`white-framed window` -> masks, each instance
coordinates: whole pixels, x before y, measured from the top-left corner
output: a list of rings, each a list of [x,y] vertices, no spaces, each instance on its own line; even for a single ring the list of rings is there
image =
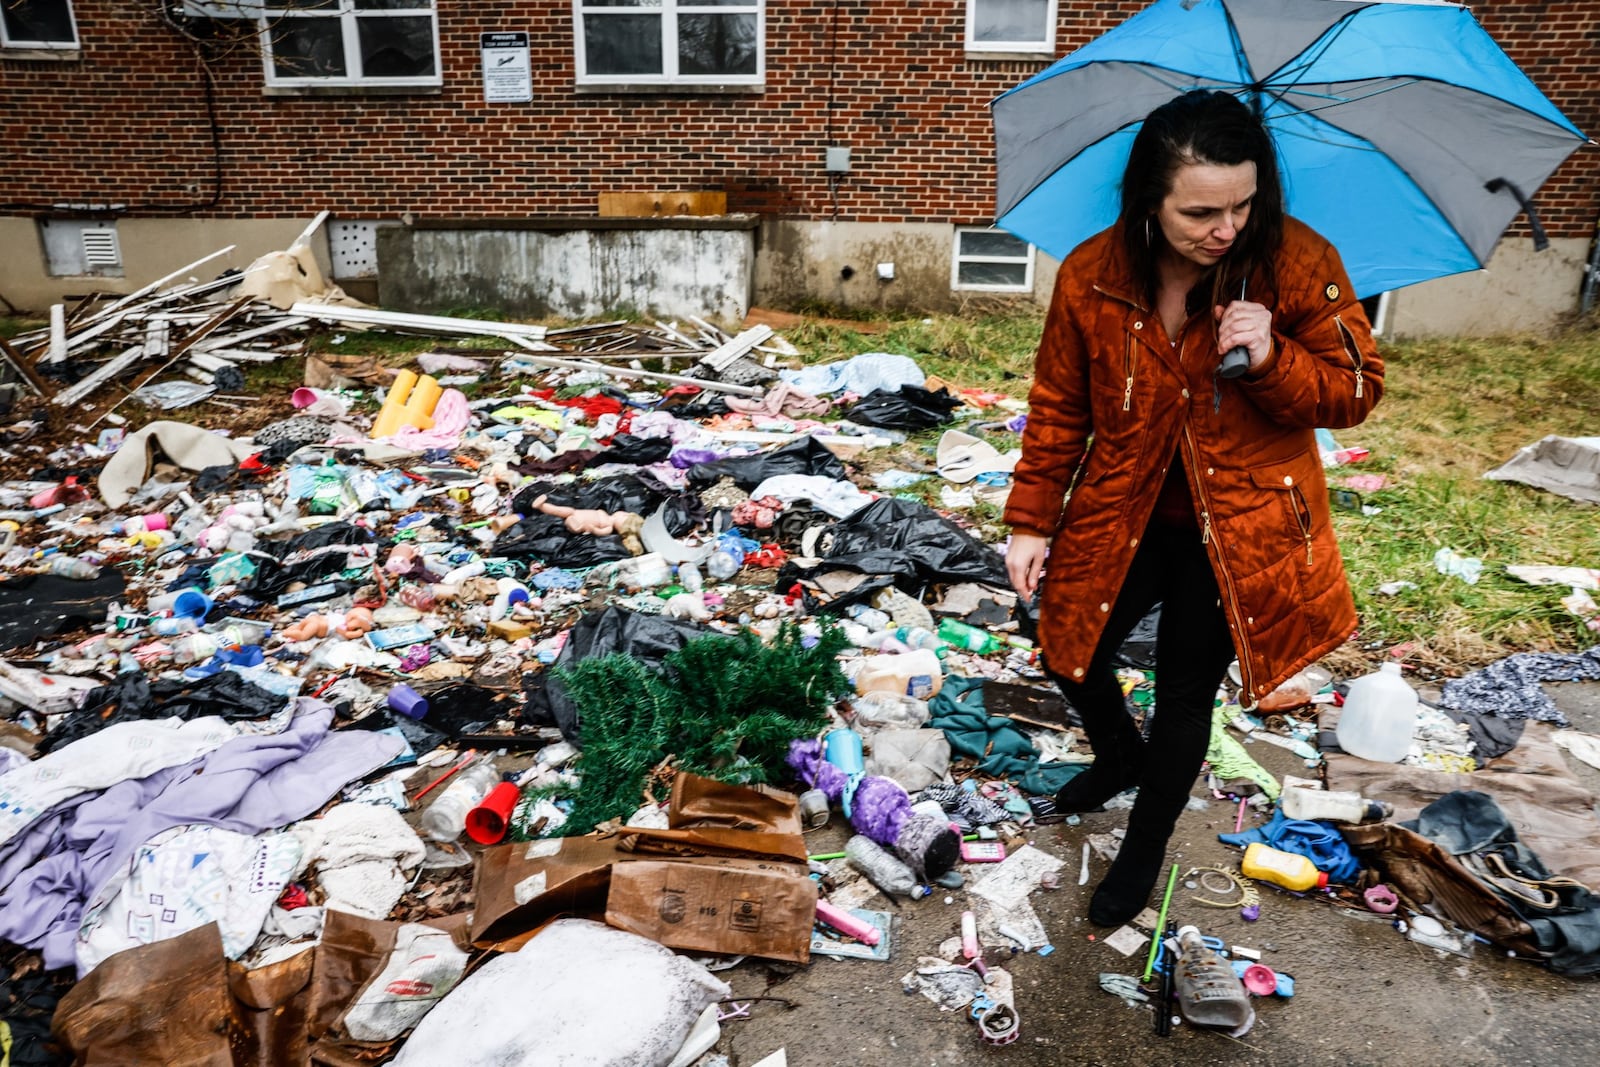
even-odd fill
[[[270,0],[261,17],[261,37],[266,78],[268,86],[386,85],[403,86],[436,86],[441,84],[437,15],[433,0]]]
[[[967,0],[967,12],[965,50],[970,52],[1054,54],[1057,17],[1057,0]]]
[[[955,232],[952,262],[952,289],[1000,292],[1031,292],[1033,287],[1034,246],[1007,232],[992,228],[958,227]]]
[[[764,77],[765,0],[573,0],[576,72],[578,85],[760,85]]]
[[[70,0],[0,0],[0,47],[11,49],[50,50],[76,50],[80,45]]]

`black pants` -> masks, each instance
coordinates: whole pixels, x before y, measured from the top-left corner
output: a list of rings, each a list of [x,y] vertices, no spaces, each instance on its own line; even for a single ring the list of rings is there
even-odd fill
[[[1151,524],[1146,531],[1081,683],[1048,671],[1072,706],[1078,711],[1095,755],[1094,774],[1103,780],[1139,787],[1139,794],[1129,818],[1126,840],[1163,850],[1186,803],[1209,745],[1214,697],[1234,652],[1217,584],[1198,529]],[[1157,630],[1154,715],[1148,742],[1142,737],[1130,716],[1112,665],[1113,656],[1136,624],[1157,603],[1163,605]]]

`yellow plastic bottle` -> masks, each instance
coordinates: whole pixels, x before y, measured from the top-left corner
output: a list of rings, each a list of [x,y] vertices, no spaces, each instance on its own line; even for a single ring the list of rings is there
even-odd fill
[[[1247,846],[1241,865],[1242,873],[1251,878],[1270,882],[1295,891],[1301,891],[1325,887],[1328,882],[1327,874],[1317,869],[1310,859],[1300,855],[1279,850],[1258,842]]]

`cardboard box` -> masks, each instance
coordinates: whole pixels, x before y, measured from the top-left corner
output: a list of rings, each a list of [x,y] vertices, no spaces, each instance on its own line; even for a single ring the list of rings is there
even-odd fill
[[[637,860],[613,865],[605,919],[609,925],[647,937],[669,947],[686,951],[752,955],[789,962],[808,963],[818,887],[801,865],[776,861],[727,858],[703,858],[691,860]]]

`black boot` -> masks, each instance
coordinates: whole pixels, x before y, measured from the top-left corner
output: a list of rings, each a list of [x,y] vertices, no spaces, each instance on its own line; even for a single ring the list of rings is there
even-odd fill
[[[1107,670],[1096,672],[1093,681],[1082,685],[1056,680],[1078,714],[1095,757],[1090,767],[1067,782],[1055,795],[1055,812],[1064,815],[1098,810],[1111,798],[1138,784],[1144,765],[1145,743],[1133,720],[1114,674]]]
[[[1128,922],[1147,906],[1166,859],[1166,838],[1159,841],[1133,837],[1130,833],[1121,846],[1116,859],[1092,895],[1087,916],[1093,924],[1103,927],[1116,927]]]

